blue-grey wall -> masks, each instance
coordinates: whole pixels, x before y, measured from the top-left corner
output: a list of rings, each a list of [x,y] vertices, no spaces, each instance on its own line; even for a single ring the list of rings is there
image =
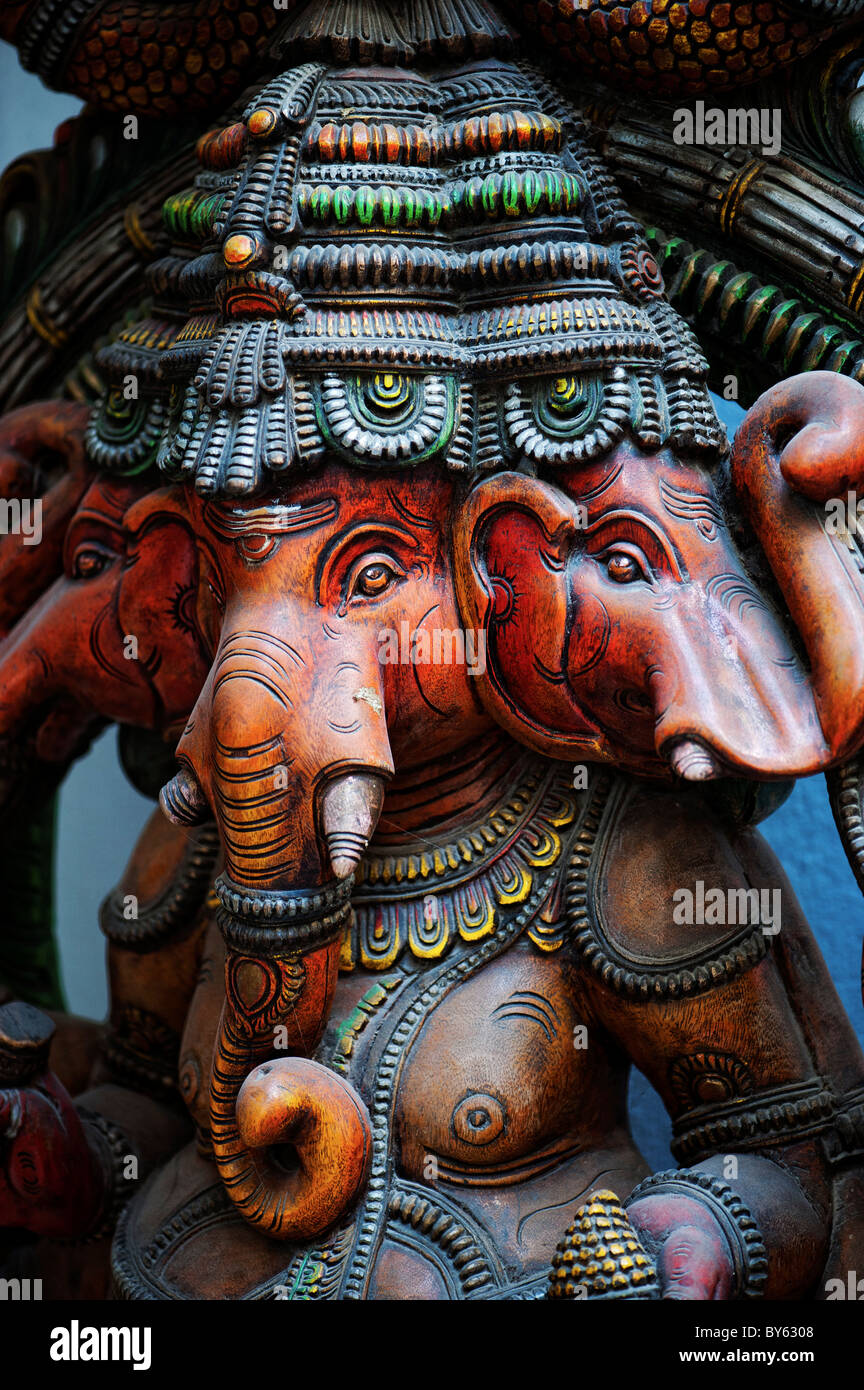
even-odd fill
[[[119,875],[151,806],[126,783],[117,763],[114,730],[105,734],[69,775],[62,792],[57,870],[58,930],[63,977],[70,1007],[85,1014],[101,1016],[106,1004],[105,974],[96,917],[100,900]],[[784,865],[820,943],[841,996],[860,1036],[864,1037],[864,1023],[859,982],[861,942],[864,931],[864,907],[836,835],[822,778],[799,782],[788,802],[763,826],[766,835]],[[46,91],[34,76],[20,72],[13,49],[3,43],[0,47],[0,168],[24,150],[50,144],[55,126],[80,109],[80,102]],[[668,1163],[668,1123],[660,1102],[638,1075],[632,1089],[634,1130],[654,1167]],[[733,431],[741,413],[737,406],[717,402],[729,429]]]

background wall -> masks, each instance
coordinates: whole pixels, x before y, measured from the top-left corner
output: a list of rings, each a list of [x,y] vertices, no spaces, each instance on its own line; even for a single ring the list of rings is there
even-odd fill
[[[152,805],[129,787],[116,758],[116,731],[108,730],[69,775],[61,793],[58,858],[56,867],[58,932],[62,971],[70,1009],[97,1017],[105,1012],[106,986],[97,916],[99,903],[119,875]],[[822,777],[799,782],[788,801],[762,828],[781,860],[821,945],[841,998],[860,1037],[864,1037],[864,1023],[859,978],[864,906],[837,838]],[[45,90],[37,78],[20,70],[12,47],[0,43],[0,169],[25,150],[50,145],[55,127],[81,108],[77,101]],[[669,1164],[668,1121],[661,1104],[638,1073],[630,1090],[634,1132],[654,1168]],[[737,405],[716,402],[731,433],[742,415]]]

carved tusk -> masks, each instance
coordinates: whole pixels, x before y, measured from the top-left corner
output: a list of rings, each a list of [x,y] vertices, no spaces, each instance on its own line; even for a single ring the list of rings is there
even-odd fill
[[[707,749],[694,741],[685,740],[676,744],[670,754],[670,763],[674,772],[683,779],[691,781],[703,781],[713,779],[721,774],[721,769],[715,759]]]
[[[211,819],[211,810],[199,783],[192,773],[185,768],[181,769],[162,789],[159,796],[160,805],[167,818],[175,824],[182,826],[197,825]]]
[[[365,852],[378,821],[384,799],[384,781],[380,776],[365,773],[343,775],[329,785],[323,795],[322,814],[324,837],[330,857],[332,870],[336,878],[345,878],[355,870]]]

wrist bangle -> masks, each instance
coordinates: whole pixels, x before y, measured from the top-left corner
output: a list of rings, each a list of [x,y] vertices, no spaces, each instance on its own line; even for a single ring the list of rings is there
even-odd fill
[[[663,1171],[646,1179],[635,1188],[626,1202],[626,1208],[647,1195],[656,1193],[679,1194],[694,1197],[710,1209],[724,1233],[732,1256],[735,1273],[735,1299],[753,1299],[762,1297],[768,1270],[767,1250],[757,1223],[748,1207],[723,1180],[712,1175],[690,1169]]]

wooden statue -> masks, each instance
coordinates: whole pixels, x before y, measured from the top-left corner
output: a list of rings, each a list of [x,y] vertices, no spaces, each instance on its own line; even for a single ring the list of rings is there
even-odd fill
[[[772,386],[744,421],[729,464],[701,346],[667,295],[658,259],[597,155],[578,69],[668,93],[748,81],[831,38],[821,19],[762,6],[755,26],[694,0],[644,22],[643,7],[495,6],[485,0],[233,5],[100,6],[77,0],[60,26],[48,1],[10,7],[0,23],[28,65],[112,112],[190,121],[176,150],[147,134],[148,180],[125,202],[126,154],[107,155],[121,187],[90,250],[96,287],[78,314],[59,259],[27,292],[26,390],[50,395],[59,378],[71,400],[34,407],[8,390],[0,463],[9,493],[51,500],[50,548],[37,558],[4,539],[0,567],[10,584],[0,656],[4,823],[31,810],[17,767],[40,767],[46,797],[102,721],[124,726],[124,765],[161,800],[100,916],[108,942],[111,1012],[85,1076],[62,1064],[75,1030],[35,1009],[36,992],[0,1007],[0,1224],[29,1235],[9,1242],[5,1270],[44,1278],[48,1294],[150,1299],[816,1298],[864,1257],[864,1058],[787,878],[755,828],[797,777],[825,770],[836,782],[846,851],[861,851],[848,791],[861,748],[861,567],[848,537],[830,538],[813,508],[857,481],[862,387],[829,370]],[[625,1093],[632,1064],[648,1075],[672,1117],[677,1168],[653,1175],[629,1133]],[[552,80],[542,53],[558,43],[568,82]]]

